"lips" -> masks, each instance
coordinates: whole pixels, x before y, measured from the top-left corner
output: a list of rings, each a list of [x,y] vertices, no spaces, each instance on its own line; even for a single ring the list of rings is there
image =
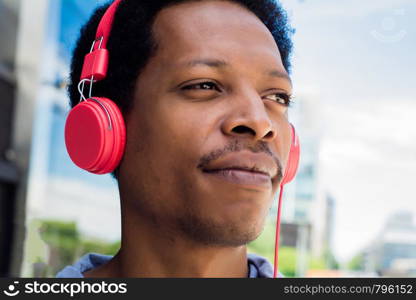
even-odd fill
[[[260,187],[270,187],[272,178],[273,178],[277,175],[278,169],[276,162],[274,161],[272,157],[264,153],[255,153],[247,151],[236,152],[230,153],[210,163],[202,168],[202,170],[205,174],[214,176],[219,179],[225,180],[232,183],[243,185]]]

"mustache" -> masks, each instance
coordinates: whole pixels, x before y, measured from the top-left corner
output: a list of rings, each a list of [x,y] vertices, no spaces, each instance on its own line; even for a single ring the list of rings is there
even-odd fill
[[[214,161],[227,154],[233,152],[238,152],[244,150],[248,150],[254,153],[258,153],[263,152],[270,156],[276,164],[278,169],[276,177],[280,183],[283,176],[282,164],[275,154],[270,150],[268,143],[261,141],[255,144],[254,145],[243,141],[240,139],[234,139],[224,147],[221,149],[216,149],[201,157],[198,166],[199,169],[203,169],[207,167],[211,161]]]

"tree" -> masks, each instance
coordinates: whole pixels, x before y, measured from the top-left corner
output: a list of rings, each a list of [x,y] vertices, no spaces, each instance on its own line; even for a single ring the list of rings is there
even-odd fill
[[[348,262],[347,267],[350,270],[359,271],[364,269],[364,255],[361,253],[356,255]]]
[[[108,255],[114,255],[120,247],[120,241],[110,243],[96,238],[83,237],[79,232],[77,228],[76,222],[66,222],[54,220],[41,220],[40,233],[42,240],[49,246],[49,258],[47,262],[47,273],[49,276],[53,276],[64,267],[68,265],[72,265],[81,255],[92,252]]]

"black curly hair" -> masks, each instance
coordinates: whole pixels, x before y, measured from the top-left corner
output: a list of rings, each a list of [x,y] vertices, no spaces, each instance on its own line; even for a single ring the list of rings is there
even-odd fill
[[[94,84],[94,96],[110,98],[118,105],[124,115],[129,112],[131,105],[136,80],[151,56],[155,53],[157,46],[152,34],[152,26],[156,16],[163,8],[188,1],[204,1],[202,0],[122,0],[117,9],[111,33],[107,45],[110,55],[107,77],[103,80]],[[286,12],[276,0],[226,0],[240,4],[253,12],[265,25],[271,32],[279,49],[283,64],[287,71],[290,72],[290,59],[292,48],[291,36],[294,31],[289,24]],[[72,57],[70,78],[68,89],[71,108],[79,103],[79,93],[77,88],[82,68],[84,57],[89,51],[95,36],[98,25],[110,2],[96,9],[90,19],[82,28]]]
[[[157,44],[152,34],[153,23],[159,11],[173,5],[189,1],[204,1],[202,0],[122,0],[117,9],[107,46],[110,55],[107,75],[105,79],[94,84],[93,96],[109,98],[116,103],[124,115],[128,113],[132,106],[132,99],[136,81],[140,73],[157,49]],[[290,71],[290,57],[292,49],[292,42],[291,37],[294,31],[289,24],[286,12],[276,0],[221,0],[234,2],[246,7],[262,21],[272,34],[278,47],[285,70]],[[99,22],[112,1],[96,9],[89,20],[82,28],[72,57],[70,78],[68,88],[71,108],[79,103],[80,96],[78,90],[78,85],[82,69],[84,57],[89,51],[94,40]],[[119,167],[111,175],[118,180]]]

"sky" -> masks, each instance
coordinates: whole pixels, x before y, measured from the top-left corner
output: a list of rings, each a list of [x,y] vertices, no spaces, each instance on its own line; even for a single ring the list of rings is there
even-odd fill
[[[336,205],[333,251],[339,260],[346,261],[363,248],[376,239],[388,217],[397,211],[410,211],[416,215],[416,197],[414,193],[414,182],[416,178],[416,92],[415,81],[416,59],[416,0],[380,0],[376,1],[348,0],[281,0],[288,12],[295,31],[294,37],[293,76],[295,103],[296,94],[313,99],[316,104],[316,111],[322,123],[319,163],[322,188],[335,197]]]

